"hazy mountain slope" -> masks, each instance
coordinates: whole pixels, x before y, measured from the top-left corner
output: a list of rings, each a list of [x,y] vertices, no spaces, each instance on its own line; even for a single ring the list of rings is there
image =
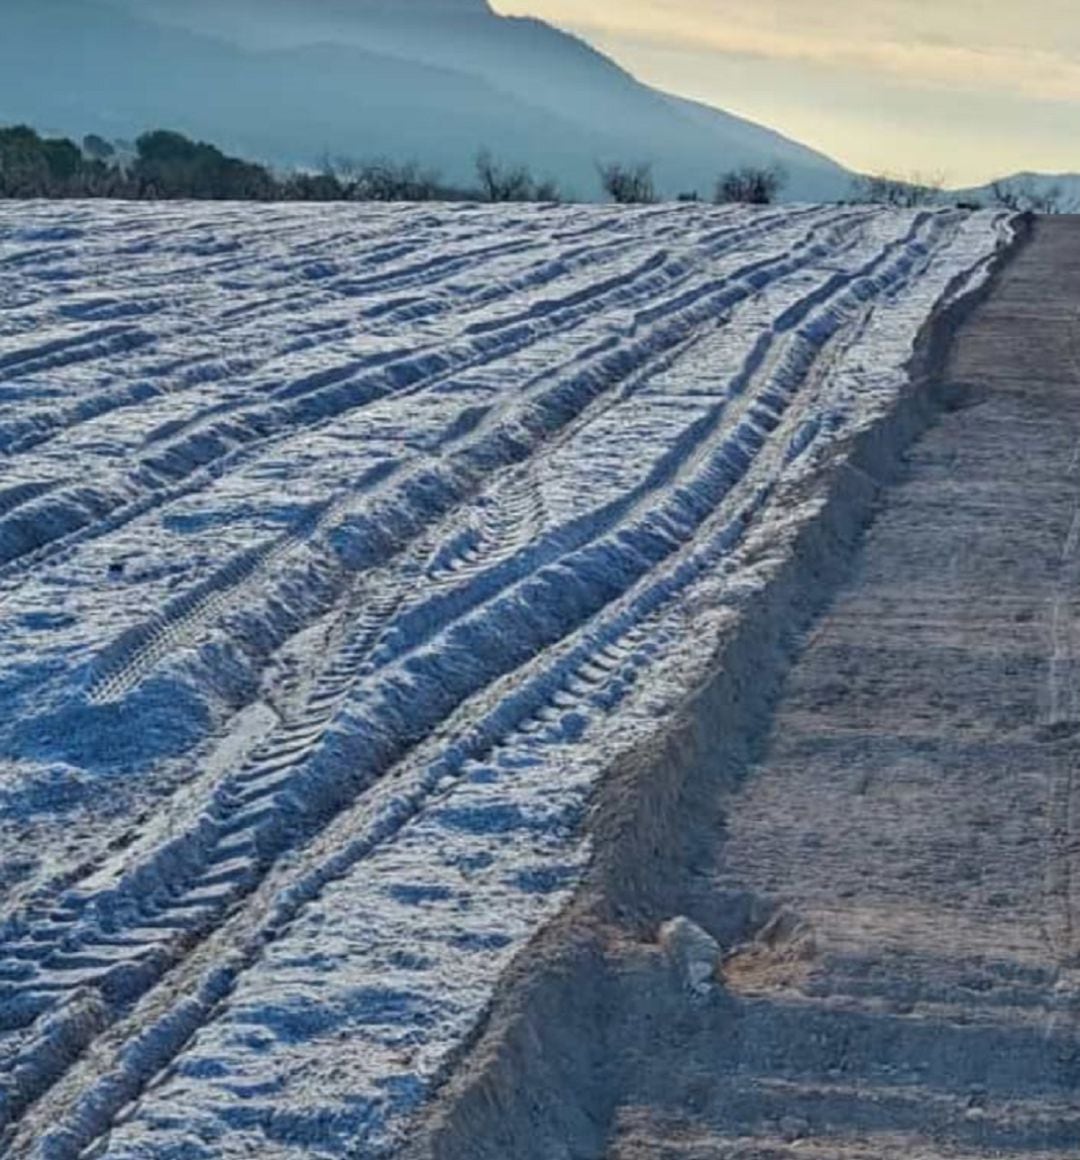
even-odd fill
[[[716,109],[671,97],[644,85],[586,43],[538,20],[494,17],[484,0],[269,0],[114,0],[154,13],[156,18],[229,36],[249,46],[281,46],[332,40],[466,72],[482,77],[501,90],[577,124],[584,134],[612,141],[618,156],[651,158],[668,189],[709,188],[719,167],[745,164],[782,164],[791,177],[790,194],[807,198],[830,198],[846,193],[850,176],[829,158],[765,128]],[[593,180],[589,158],[587,181]]]
[[[1080,212],[1080,174],[1046,174],[1023,172],[1002,178],[999,182],[958,191],[955,196],[981,201],[987,204],[992,203],[994,195],[993,185],[996,184],[1019,196],[1022,201],[1029,192],[1038,198],[1056,195],[1059,208],[1066,212]]]
[[[604,159],[652,159],[663,190],[708,189],[718,171],[736,164],[780,162],[790,174],[789,196],[822,200],[844,193],[848,174],[826,158],[748,122],[653,91],[580,41],[536,21],[498,18],[479,0],[400,0],[390,7],[376,0],[264,0],[258,5],[246,0],[15,0],[4,14],[0,53],[0,121],[26,120],[48,130],[130,136],[151,125],[168,125],[204,136],[254,157],[287,164],[315,164],[325,153],[412,158],[440,168],[450,180],[468,180],[475,151],[484,144],[510,161],[528,162],[582,197],[596,194],[595,162]]]
[[[592,178],[566,143],[575,127],[496,91],[477,78],[352,48],[318,45],[291,50],[254,53],[220,41],[135,20],[93,0],[35,0],[5,16],[7,35],[0,40],[0,122],[27,121],[52,131],[131,136],[149,127],[165,125],[203,136],[240,153],[285,164],[316,164],[325,153],[418,157],[464,180],[479,142],[509,154],[521,136],[536,144],[538,154],[565,173]]]

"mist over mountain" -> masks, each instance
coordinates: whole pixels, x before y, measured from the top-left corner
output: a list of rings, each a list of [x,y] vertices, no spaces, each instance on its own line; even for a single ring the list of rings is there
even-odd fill
[[[751,122],[652,90],[581,41],[535,20],[497,17],[484,0],[8,0],[0,34],[0,122],[26,121],[46,131],[128,137],[161,124],[209,139],[239,154],[281,165],[314,166],[326,155],[418,161],[441,170],[448,181],[468,182],[476,150],[485,145],[506,162],[529,164],[539,177],[553,177],[576,196],[597,196],[596,162],[652,160],[660,189],[669,194],[694,189],[707,195],[719,171],[746,164],[783,166],[788,176],[787,197],[815,201],[844,195],[849,174],[829,159]]]

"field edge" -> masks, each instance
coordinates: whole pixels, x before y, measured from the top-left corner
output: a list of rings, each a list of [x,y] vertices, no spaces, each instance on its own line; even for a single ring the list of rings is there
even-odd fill
[[[688,684],[695,689],[646,743],[612,755],[587,822],[595,851],[588,874],[571,904],[522,951],[504,977],[487,1017],[458,1055],[442,1086],[415,1125],[402,1160],[542,1160],[603,1155],[625,1075],[659,1023],[684,1021],[694,1008],[682,969],[657,941],[661,924],[685,915],[725,949],[737,945],[774,916],[769,899],[724,896],[709,889],[709,837],[722,822],[724,797],[735,790],[756,758],[786,675],[804,638],[842,585],[884,494],[902,476],[905,452],[944,410],[963,405],[970,386],[944,377],[953,334],[991,294],[1004,268],[1031,239],[1035,219],[1025,214],[1014,221],[1014,239],[994,257],[986,279],[936,310],[923,326],[907,368],[907,385],[888,412],[835,446],[820,472],[777,497],[814,514],[751,541],[761,581],[737,618],[727,620]]]

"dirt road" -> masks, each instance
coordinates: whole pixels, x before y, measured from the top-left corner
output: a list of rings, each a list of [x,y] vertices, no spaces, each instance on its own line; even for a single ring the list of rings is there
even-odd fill
[[[678,1056],[659,1061],[625,1102],[615,1156],[752,1157],[1077,1155],[1080,1142],[1080,772],[1077,768],[1080,710],[1080,222],[1043,220],[990,299],[957,336],[948,371],[956,406],[912,448],[906,474],[870,531],[853,576],[811,635],[773,720],[767,753],[731,805],[722,860],[724,886],[779,901],[787,916],[724,967],[731,1001],[726,1034],[682,1045],[694,1062],[695,1095],[681,1083]],[[686,1146],[658,1142],[656,1121],[674,1118],[686,1135]],[[702,1089],[703,1052],[715,1067],[715,1085]]]

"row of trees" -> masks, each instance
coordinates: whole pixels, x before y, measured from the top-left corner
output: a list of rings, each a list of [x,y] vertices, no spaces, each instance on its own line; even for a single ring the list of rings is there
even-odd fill
[[[213,145],[192,140],[179,133],[160,129],[140,136],[135,143],[111,143],[96,135],[87,136],[80,147],[66,138],[43,138],[27,126],[0,129],[0,197],[178,199],[335,201],[340,200],[426,200],[462,197],[461,191],[442,188],[435,175],[413,166],[378,162],[360,166],[326,164],[321,172],[278,175],[263,166],[228,156]]]
[[[899,208],[940,205],[956,200],[944,189],[944,178],[940,175],[926,176],[917,173],[907,177],[880,174],[856,178],[853,184],[852,197],[853,202],[883,204]],[[1072,204],[1060,184],[1041,185],[1029,178],[1015,178],[1005,181],[996,181],[990,185],[984,198],[959,201],[959,207],[968,209],[997,208],[1041,214],[1058,214],[1075,212],[1078,207]]]
[[[133,142],[110,142],[97,135],[87,135],[79,146],[67,138],[44,138],[27,126],[0,129],[0,198],[91,198],[340,201],[415,201],[560,202],[564,197],[555,181],[535,178],[527,167],[506,165],[483,149],[475,159],[475,184],[467,189],[446,184],[435,170],[387,161],[360,162],[326,158],[318,172],[275,173],[264,166],[231,157],[214,146],[165,129],[148,132]],[[598,165],[600,186],[612,200],[621,204],[649,204],[660,200],[649,163]],[[774,201],[784,182],[780,171],[743,169],[719,177],[714,194],[716,202],[744,201],[759,204]],[[682,198],[697,201],[697,193]]]
[[[358,162],[326,159],[318,172],[275,173],[263,166],[229,156],[214,146],[165,129],[146,133],[133,142],[110,142],[95,134],[84,137],[81,146],[66,138],[44,138],[27,126],[0,129],[0,198],[67,197],[154,199],[182,198],[263,201],[415,201],[560,202],[564,197],[554,180],[537,180],[526,166],[505,165],[484,149],[475,159],[475,184],[467,189],[446,184],[435,170],[388,161]],[[875,175],[856,179],[851,200],[905,207],[939,204],[951,200],[940,177]],[[719,175],[711,195],[714,203],[772,204],[785,184],[784,172],[775,168],[745,167]],[[606,195],[617,204],[652,204],[660,199],[649,163],[597,165],[599,184]],[[995,182],[985,200],[989,205],[1041,213],[1065,212],[1067,201],[1061,188],[1040,186],[1030,181]],[[681,193],[679,200],[699,201],[699,193]]]
[[[785,174],[778,168],[744,167],[724,174],[717,179],[713,193],[713,200],[715,204],[736,203],[766,205],[775,202],[785,183]],[[614,163],[598,167],[601,185],[605,193],[618,204],[653,203],[659,200],[649,163],[641,163],[630,166]],[[679,200],[695,202],[701,200],[697,191],[679,194]]]

